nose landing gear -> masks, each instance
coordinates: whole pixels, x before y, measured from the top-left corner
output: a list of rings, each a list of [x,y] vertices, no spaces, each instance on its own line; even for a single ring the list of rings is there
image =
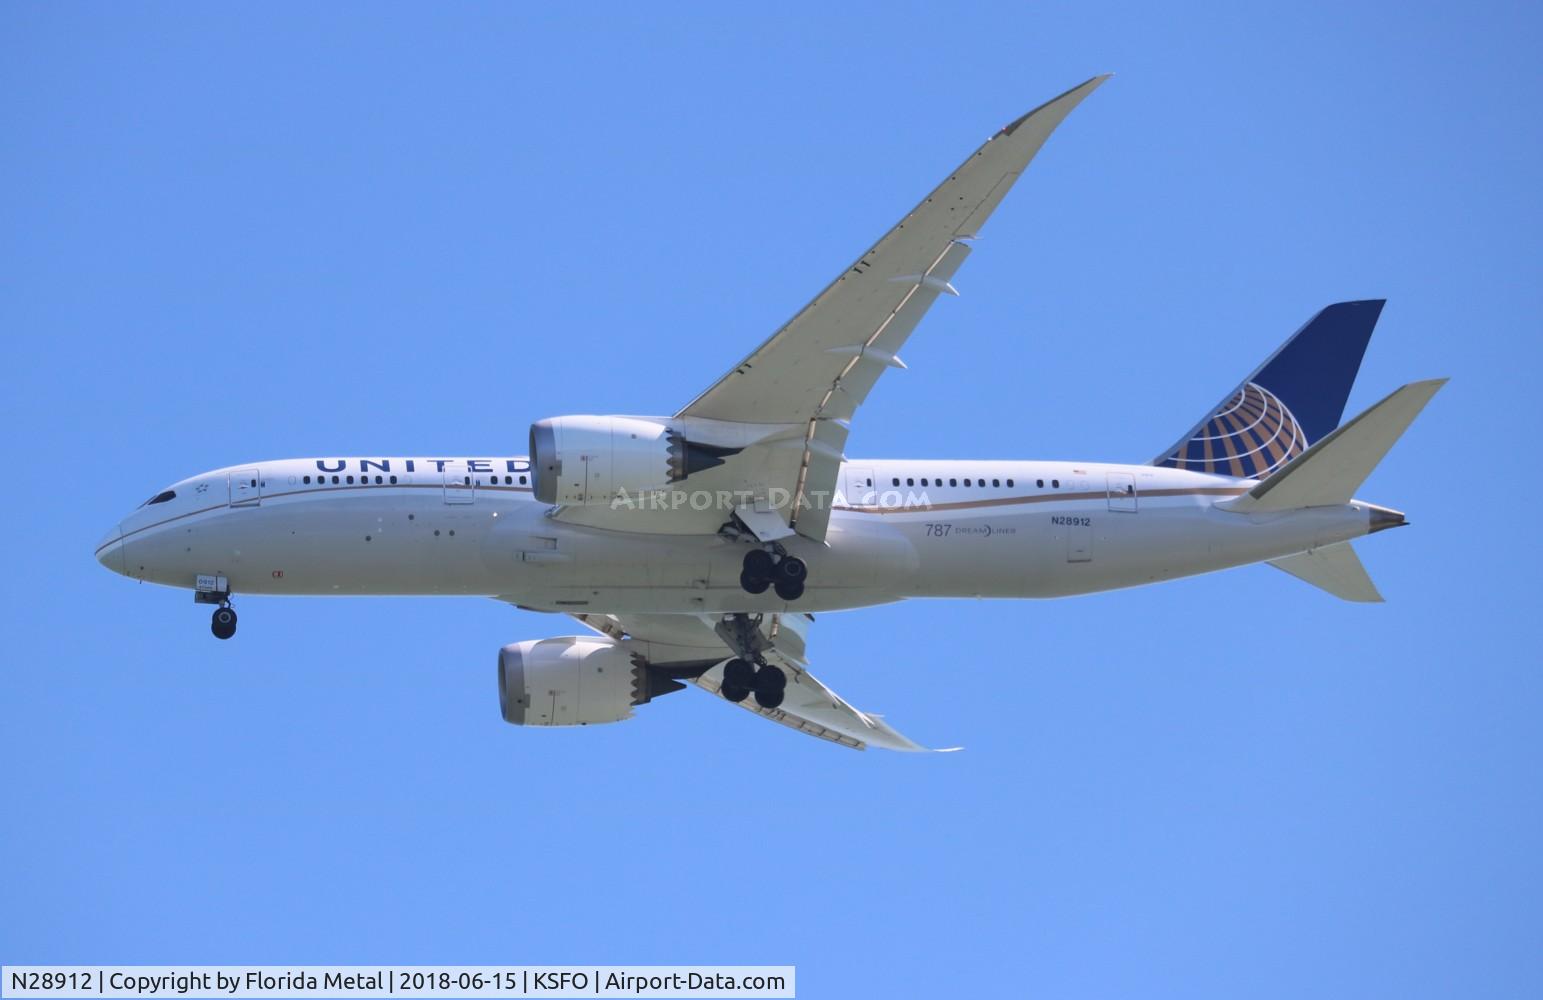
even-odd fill
[[[237,626],[237,614],[227,601],[213,612],[211,623],[211,630],[214,636],[222,640],[230,639],[235,634]]]
[[[230,597],[231,591],[225,577],[213,575],[199,575],[197,579],[193,597],[195,604],[217,605],[211,619],[211,631],[215,637],[224,640],[231,638],[236,632],[237,616],[231,604]]]

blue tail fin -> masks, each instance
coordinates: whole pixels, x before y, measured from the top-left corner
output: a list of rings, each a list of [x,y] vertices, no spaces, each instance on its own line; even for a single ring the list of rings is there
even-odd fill
[[[1365,300],[1332,304],[1315,315],[1192,430],[1150,464],[1244,478],[1263,478],[1281,467],[1338,426],[1367,344],[1386,300]]]

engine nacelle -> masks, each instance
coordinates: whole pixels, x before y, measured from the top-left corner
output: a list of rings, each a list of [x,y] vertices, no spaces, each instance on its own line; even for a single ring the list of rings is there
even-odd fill
[[[656,695],[682,689],[684,685],[655,673],[644,663],[606,637],[588,636],[525,641],[502,647],[498,659],[499,698],[503,718],[512,724],[546,726],[582,725],[620,721],[631,717],[635,706],[648,702]]]
[[[620,416],[567,416],[540,420],[530,427],[530,459],[536,500],[547,504],[607,505],[621,494],[632,496],[662,489],[696,472],[722,464],[724,458],[740,449],[690,443],[673,421]]]

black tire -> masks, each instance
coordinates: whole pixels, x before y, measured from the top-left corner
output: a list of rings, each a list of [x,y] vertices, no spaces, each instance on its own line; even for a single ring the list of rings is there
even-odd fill
[[[756,703],[763,708],[772,709],[779,707],[785,698],[785,692],[781,689],[763,691],[758,689],[754,692]]]
[[[742,659],[735,658],[729,660],[724,666],[722,684],[727,687],[750,689],[757,686],[757,671],[753,664]]]
[[[237,616],[233,609],[228,607],[220,607],[215,610],[211,619],[211,632],[218,638],[224,640],[231,638],[236,633],[237,623]]]
[[[757,576],[743,571],[740,578],[740,583],[743,590],[752,595],[758,595],[764,593],[771,585],[770,579],[764,576]]]
[[[775,568],[774,561],[771,554],[765,550],[757,548],[746,553],[742,566],[743,572],[755,576],[769,579],[773,576]]]
[[[785,673],[778,667],[768,665],[761,667],[754,675],[754,690],[760,692],[783,691],[787,684],[787,678]]]
[[[776,594],[782,600],[788,602],[796,601],[803,595],[805,587],[801,581],[778,580],[775,585]]]
[[[787,556],[777,566],[777,575],[780,580],[791,582],[801,582],[807,577],[807,567],[803,560],[793,556]]]
[[[734,703],[739,703],[744,701],[750,694],[749,689],[724,685],[720,687],[720,694],[727,700]]]

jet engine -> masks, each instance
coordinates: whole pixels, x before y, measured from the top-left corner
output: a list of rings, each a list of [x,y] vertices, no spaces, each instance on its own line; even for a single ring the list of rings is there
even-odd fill
[[[555,638],[514,643],[501,648],[498,659],[498,682],[501,711],[506,722],[523,725],[560,726],[615,722],[632,717],[634,707],[647,702],[657,695],[683,689],[684,685],[658,672],[608,638],[598,636]]]
[[[530,456],[536,500],[546,504],[607,505],[621,494],[632,496],[662,489],[696,472],[722,464],[724,459],[741,449],[689,442],[673,421],[621,416],[566,416],[540,420],[530,427]]]

